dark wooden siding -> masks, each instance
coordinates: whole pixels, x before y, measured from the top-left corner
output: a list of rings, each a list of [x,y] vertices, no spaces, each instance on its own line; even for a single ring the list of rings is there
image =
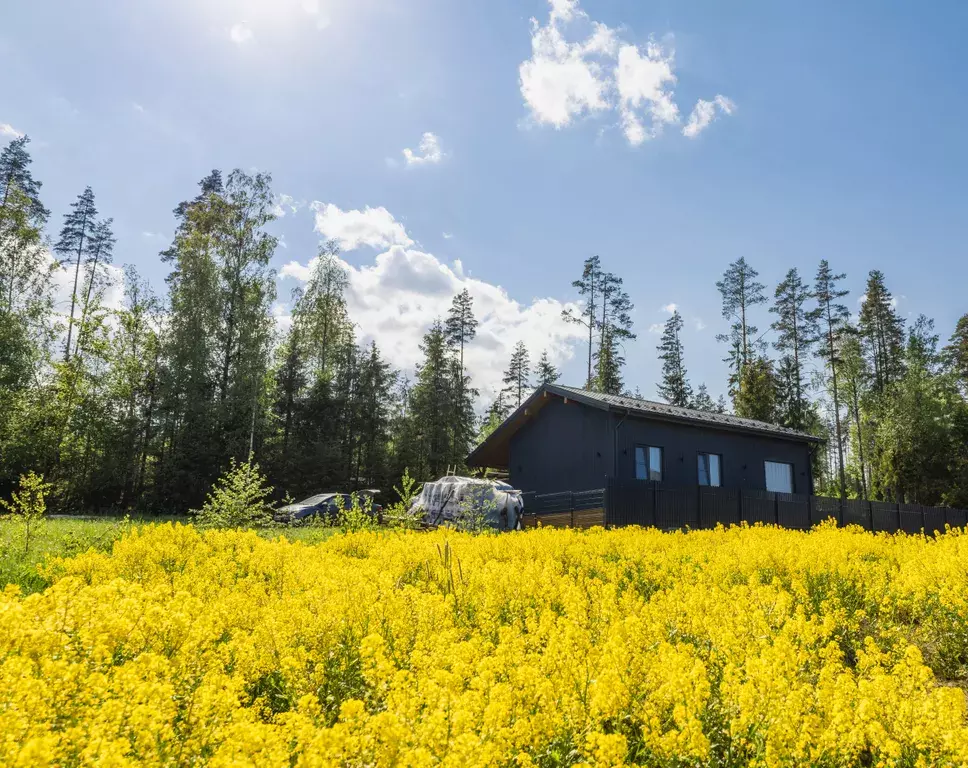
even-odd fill
[[[629,416],[618,428],[618,479],[634,478],[634,450],[636,445],[660,446],[664,452],[663,483],[672,486],[689,486],[698,484],[698,456],[700,452],[721,455],[722,487],[749,490],[766,490],[765,461],[773,461],[794,464],[794,493],[808,494],[812,492],[808,444],[756,434],[716,430],[676,423],[650,420]],[[622,416],[612,413],[611,418],[616,425],[622,421]]]
[[[539,493],[587,490],[604,487],[607,478],[634,479],[634,451],[636,444],[662,447],[664,455],[663,483],[672,486],[694,486],[698,481],[698,453],[705,452],[722,455],[722,487],[765,491],[765,461],[789,462],[794,468],[794,493],[806,494],[812,493],[809,444],[762,435],[728,431],[657,420],[605,411],[556,398],[547,404],[511,438],[509,472],[512,485],[525,491]]]
[[[612,438],[608,412],[555,398],[541,409],[538,414],[519,430],[510,441],[509,471],[511,484],[516,488],[537,493],[552,493],[562,491],[581,491],[603,488],[613,466]]]

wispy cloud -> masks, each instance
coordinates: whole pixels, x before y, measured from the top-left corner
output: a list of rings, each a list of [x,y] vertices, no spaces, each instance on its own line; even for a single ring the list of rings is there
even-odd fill
[[[244,20],[233,25],[229,31],[229,37],[232,42],[240,46],[252,40],[255,35]]]
[[[662,307],[662,311],[669,314],[672,314],[678,310],[678,306],[675,302],[670,302]]]
[[[25,134],[18,130],[8,123],[0,123],[0,136],[12,139],[20,138]]]
[[[405,158],[407,166],[418,166],[428,164],[435,164],[440,163],[445,156],[441,148],[439,137],[435,134],[431,132],[425,132],[422,137],[418,150],[416,152],[409,148],[405,148],[402,152]]]
[[[736,108],[735,104],[729,99],[721,95],[717,95],[712,102],[699,99],[682,131],[683,135],[689,138],[695,138],[714,121],[717,109],[727,115],[732,115]]]

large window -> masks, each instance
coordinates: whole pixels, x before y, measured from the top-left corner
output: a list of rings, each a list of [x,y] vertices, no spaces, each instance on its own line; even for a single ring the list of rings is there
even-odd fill
[[[698,453],[698,484],[701,486],[713,486],[717,487],[721,486],[721,458],[718,454]]]
[[[766,460],[765,465],[766,487],[767,491],[786,493],[793,493],[793,464],[768,461]]]
[[[635,451],[635,475],[636,479],[657,481],[662,482],[662,450],[660,447],[648,446],[636,446]]]

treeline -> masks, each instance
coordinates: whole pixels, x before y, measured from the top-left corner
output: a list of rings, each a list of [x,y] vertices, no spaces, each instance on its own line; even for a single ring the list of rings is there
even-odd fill
[[[454,298],[449,314],[432,325],[420,344],[422,359],[412,379],[391,367],[376,344],[358,345],[346,303],[347,280],[334,243],[322,244],[306,285],[292,294],[291,326],[280,332],[271,311],[276,298],[276,275],[269,265],[278,242],[265,228],[274,219],[269,175],[214,171],[199,182],[198,194],[174,207],[175,237],[160,257],[169,270],[164,297],[157,296],[131,266],[123,269],[123,306],[107,306],[105,298],[120,271],[113,267],[115,244],[111,219],[100,214],[93,190],[85,188],[55,229],[41,199],[42,184],[32,176],[27,137],[13,140],[0,155],[0,493],[6,495],[21,473],[34,469],[52,483],[51,507],[63,511],[129,509],[181,512],[198,506],[231,459],[254,456],[278,491],[299,498],[320,490],[390,489],[407,467],[415,478],[427,479],[461,467],[479,434],[504,417],[538,379],[558,377],[544,354],[533,373],[527,349],[518,345],[504,377],[505,387],[482,422],[473,408],[478,395],[464,365],[464,352],[477,333],[472,298],[466,290]],[[68,282],[69,306],[55,306],[55,288]]]
[[[844,277],[822,259],[811,284],[793,267],[770,295],[755,270],[742,258],[730,265],[717,285],[722,298],[722,316],[730,321],[729,331],[716,338],[728,346],[729,392],[735,414],[808,432],[826,438],[825,453],[815,465],[818,492],[826,495],[968,507],[968,314],[961,317],[947,345],[942,347],[932,320],[922,314],[908,327],[879,270],[870,271],[856,317],[848,309],[848,291],[842,288]],[[659,348],[664,370],[658,391],[671,404],[714,410],[703,385],[693,394],[688,378],[680,336],[683,320],[676,310],[666,323]],[[763,333],[757,326],[757,315],[770,325]]]
[[[412,374],[394,370],[375,343],[359,345],[347,304],[348,281],[335,243],[322,243],[306,284],[291,295],[291,322],[282,330],[273,316],[277,279],[270,265],[278,241],[268,232],[274,201],[268,174],[214,171],[199,182],[197,194],[174,207],[175,236],[160,256],[169,271],[164,296],[157,296],[132,267],[117,270],[112,220],[99,212],[93,190],[85,189],[56,226],[31,171],[27,137],[14,140],[0,152],[0,494],[5,495],[21,473],[35,469],[53,484],[51,506],[62,511],[129,509],[180,512],[197,507],[231,460],[254,456],[278,491],[298,498],[320,490],[389,489],[407,467],[416,479],[434,478],[461,466],[470,449],[528,397],[534,386],[560,378],[545,351],[535,360],[523,342],[515,345],[496,397],[477,418],[478,393],[464,363],[478,326],[469,292],[455,296],[447,314],[432,324],[419,344],[420,362]],[[924,316],[906,328],[880,273],[872,271],[856,319],[847,311],[843,277],[823,261],[811,284],[792,269],[769,297],[755,270],[740,258],[717,283],[729,332],[719,337],[728,347],[730,404],[689,381],[681,336],[683,317],[674,311],[661,334],[659,395],[672,404],[735,413],[819,434],[829,441],[818,465],[818,485],[825,493],[968,506],[968,316],[963,317],[946,347]],[[623,380],[625,345],[634,339],[631,302],[620,277],[607,271],[597,256],[587,259],[574,285],[580,302],[563,316],[587,334],[586,387],[631,395]],[[106,304],[107,291],[120,279],[124,298],[120,307]],[[55,289],[67,283],[68,301],[55,306]]]

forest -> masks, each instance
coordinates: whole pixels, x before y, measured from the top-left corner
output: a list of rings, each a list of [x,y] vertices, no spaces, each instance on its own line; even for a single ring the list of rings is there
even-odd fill
[[[560,376],[547,354],[518,343],[506,365],[499,395],[483,404],[463,361],[477,329],[472,297],[466,290],[453,298],[451,309],[416,340],[422,357],[415,371],[394,371],[375,342],[360,344],[347,308],[347,278],[334,242],[321,243],[309,280],[292,294],[292,322],[282,330],[272,315],[277,279],[269,264],[279,243],[265,228],[275,217],[270,175],[212,170],[173,210],[175,237],[159,257],[169,271],[161,296],[130,265],[123,268],[123,306],[109,306],[104,297],[118,270],[112,267],[116,242],[110,217],[101,212],[89,186],[57,217],[44,206],[25,135],[6,144],[0,155],[0,495],[6,495],[22,473],[33,470],[51,483],[50,509],[57,511],[182,513],[201,505],[207,491],[233,459],[257,461],[278,493],[297,498],[319,490],[389,489],[405,471],[422,481],[462,467],[465,455],[537,387]],[[656,352],[663,365],[658,395],[674,405],[731,412],[824,436],[824,456],[816,463],[818,489],[825,494],[968,507],[968,313],[943,335],[925,314],[908,323],[898,312],[884,274],[872,269],[854,314],[841,274],[824,259],[810,277],[794,268],[771,290],[743,257],[728,265],[717,284],[728,329],[720,336],[729,370],[728,396],[713,402],[706,384],[689,381],[678,311],[667,320]],[[620,278],[594,256],[586,259],[574,284],[579,299],[563,318],[587,331],[587,388],[638,397],[623,381],[625,343],[634,340],[633,304]],[[71,288],[69,307],[55,306],[56,279],[66,277]]]

